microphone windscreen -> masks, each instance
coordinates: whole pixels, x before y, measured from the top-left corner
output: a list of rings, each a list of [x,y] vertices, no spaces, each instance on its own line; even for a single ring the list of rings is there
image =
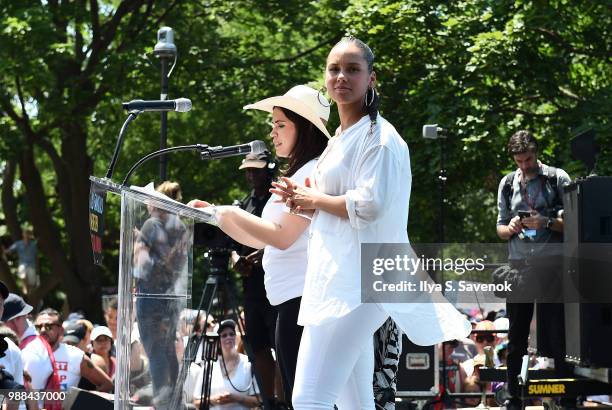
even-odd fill
[[[186,98],[179,98],[175,100],[175,111],[180,112],[186,112],[190,111],[192,107],[192,101]]]
[[[433,139],[437,139],[438,137],[438,126],[437,124],[434,124],[430,125],[423,125],[422,136],[425,138]]]
[[[251,153],[256,155],[261,154],[267,151],[267,147],[265,143],[263,141],[259,140],[255,140],[250,143],[251,149]]]

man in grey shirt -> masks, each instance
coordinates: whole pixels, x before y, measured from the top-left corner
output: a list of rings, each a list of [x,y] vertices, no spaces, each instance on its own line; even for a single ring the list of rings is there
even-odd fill
[[[564,336],[564,314],[561,300],[562,290],[561,286],[563,266],[562,252],[563,232],[563,187],[571,182],[568,174],[561,169],[548,166],[538,161],[538,143],[529,131],[520,130],[509,139],[507,149],[519,169],[501,179],[498,191],[498,208],[497,233],[500,238],[508,241],[510,266],[520,272],[523,280],[507,297],[507,315],[509,322],[507,365],[507,386],[509,398],[503,406],[507,409],[521,409],[520,391],[517,378],[520,372],[522,358],[527,352],[530,324],[534,310],[534,302],[538,302],[538,312],[547,319],[539,325],[545,340],[538,340],[539,354],[554,358],[556,370],[560,376],[566,374]]]
[[[17,254],[18,258],[18,277],[23,280],[23,291],[26,295],[32,288],[40,285],[37,266],[38,266],[37,259],[37,242],[33,237],[33,232],[31,228],[23,228],[22,233],[22,239],[15,242],[8,248],[7,252],[10,253]]]

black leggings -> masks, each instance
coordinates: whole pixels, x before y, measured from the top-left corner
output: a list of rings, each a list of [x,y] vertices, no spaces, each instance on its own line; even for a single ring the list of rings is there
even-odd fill
[[[287,301],[281,304],[276,306],[278,314],[276,328],[276,353],[282,379],[286,402],[290,403],[291,399],[295,376],[298,352],[302,334],[303,327],[298,325],[297,322],[301,299],[301,296]]]

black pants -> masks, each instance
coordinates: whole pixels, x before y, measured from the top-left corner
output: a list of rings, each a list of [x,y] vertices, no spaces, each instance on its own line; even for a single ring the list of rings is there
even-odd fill
[[[538,326],[539,330],[538,351],[540,355],[553,358],[555,362],[555,369],[558,377],[564,377],[569,375],[569,367],[565,362],[565,346],[564,307],[562,303],[541,303],[538,299],[558,301],[561,287],[563,265],[561,258],[551,258],[531,261],[529,265],[517,262],[511,262],[511,266],[527,272],[526,285],[533,296],[533,301],[520,303],[508,301],[506,305],[506,314],[509,321],[507,364],[507,381],[509,394],[515,398],[520,397],[520,388],[517,378],[520,373],[523,355],[527,354],[528,341],[535,303],[538,303]]]
[[[276,322],[277,318],[276,308],[270,304],[266,297],[260,298],[254,298],[246,297],[244,302],[245,324],[248,341],[254,353],[264,350],[269,350],[274,347]]]
[[[298,325],[297,322],[301,299],[301,296],[287,301],[281,304],[276,306],[278,313],[276,328],[276,352],[281,374],[285,396],[285,400],[290,403],[293,389],[296,370],[298,352],[302,334],[303,327]]]

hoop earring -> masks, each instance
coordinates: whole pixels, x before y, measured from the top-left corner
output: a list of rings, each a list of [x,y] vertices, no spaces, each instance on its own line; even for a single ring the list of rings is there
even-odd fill
[[[364,102],[366,107],[370,107],[373,103],[375,99],[376,95],[376,92],[374,88],[372,86],[370,89],[369,87],[365,95],[365,100]],[[371,98],[369,98],[370,90],[371,92]]]
[[[327,100],[323,95],[323,100],[321,97],[321,91],[326,92],[327,92],[325,85],[318,90],[317,97],[319,104],[323,106],[324,107],[329,107],[333,104],[330,102],[326,104],[323,102]]]

